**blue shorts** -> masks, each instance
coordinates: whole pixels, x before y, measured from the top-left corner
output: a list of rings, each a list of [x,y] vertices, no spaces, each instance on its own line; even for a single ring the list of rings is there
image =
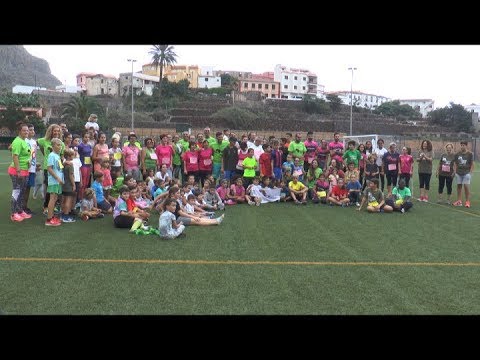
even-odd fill
[[[276,180],[281,180],[282,178],[282,168],[275,168],[273,169],[274,175]]]
[[[36,173],[29,173],[29,176],[27,182],[27,186],[28,188],[35,187],[35,179]]]

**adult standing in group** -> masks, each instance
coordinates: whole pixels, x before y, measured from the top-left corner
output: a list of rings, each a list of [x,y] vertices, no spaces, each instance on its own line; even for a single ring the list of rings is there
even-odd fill
[[[238,140],[234,137],[229,137],[229,145],[223,150],[222,167],[222,171],[224,175],[224,179],[228,179],[230,185],[231,181],[236,172],[236,167],[238,163],[238,151],[239,151],[235,145]]]
[[[214,137],[210,136],[210,133],[211,131],[209,127],[205,127],[204,130],[204,140],[207,140],[211,148],[212,144],[216,142],[216,139]]]
[[[206,177],[212,174],[212,167],[213,151],[209,144],[208,140],[204,140],[201,149],[199,149],[198,154],[199,176],[200,181],[202,186],[204,185]]]
[[[454,165],[455,155],[453,152],[453,144],[449,143],[445,146],[446,152],[441,155],[436,173],[439,180],[437,203],[443,203],[443,191],[445,183],[447,188],[447,199],[446,203],[451,204],[452,185],[454,174]]]
[[[293,159],[298,158],[299,158],[299,165],[303,166],[304,164],[305,155],[307,151],[307,149],[305,146],[304,142],[301,141],[301,133],[296,132],[295,137],[295,141],[290,142],[290,144],[288,148],[289,154],[291,154],[293,158]]]
[[[317,160],[320,168],[325,172],[328,166],[328,161],[330,153],[329,146],[328,148],[328,143],[326,140],[322,139],[319,146],[316,151],[317,156]]]
[[[50,198],[50,193],[47,192],[48,182],[48,158],[49,154],[53,151],[51,140],[54,139],[59,139],[61,142],[60,156],[62,158],[65,147],[64,143],[61,140],[62,133],[61,128],[58,124],[51,124],[47,129],[44,137],[37,140],[39,148],[42,153],[44,158],[43,165],[42,169],[44,170],[44,191],[45,197],[43,206],[44,208],[44,212],[47,210]]]
[[[7,170],[12,182],[11,211],[11,220],[15,222],[19,222],[32,217],[24,211],[24,199],[29,172],[31,156],[31,150],[26,141],[26,139],[29,133],[28,124],[20,123],[17,127],[18,135],[14,140],[11,145],[12,162]]]
[[[173,173],[172,168],[174,151],[172,146],[168,144],[168,138],[166,134],[162,134],[160,137],[160,144],[155,148],[155,152],[157,156],[157,167],[159,171],[162,165],[166,165],[169,178],[172,179]]]
[[[330,156],[331,160],[336,160],[337,168],[339,170],[343,170],[343,159],[344,145],[340,140],[340,135],[337,131],[334,134],[334,141],[330,142],[329,144]]]
[[[137,181],[143,180],[141,172],[139,168],[140,160],[140,154],[141,150],[135,145],[137,138],[135,134],[130,134],[128,137],[129,142],[127,146],[124,146],[122,150],[123,160],[123,165],[124,171],[128,174],[132,175],[133,178]]]
[[[215,135],[217,139],[214,143],[210,145],[213,151],[213,177],[216,181],[220,178],[223,167],[222,163],[223,161],[223,150],[225,150],[229,144],[229,142],[223,140],[223,134],[220,130]]]
[[[316,159],[316,151],[318,147],[318,143],[312,139],[314,135],[312,131],[308,131],[307,134],[307,139],[304,143],[304,144],[306,148],[305,158],[306,162],[304,164],[304,171],[307,172],[313,160]]]
[[[93,151],[92,158],[94,165],[94,172],[101,172],[101,165],[104,159],[109,159],[109,151],[108,146],[106,142],[106,134],[102,132],[101,131],[98,135],[98,143],[94,146]]]
[[[148,175],[148,171],[153,170],[155,174],[157,170],[157,156],[155,152],[154,145],[154,140],[149,137],[144,140],[144,146],[141,152],[140,160],[141,164],[142,173],[144,178]]]
[[[392,196],[392,186],[395,187],[397,186],[397,181],[399,172],[400,164],[400,158],[399,160],[400,154],[396,150],[396,144],[393,142],[389,144],[389,151],[384,155],[383,160],[386,178],[387,180],[387,190],[388,192],[387,197]]]
[[[182,160],[181,156],[184,152],[182,144],[180,142],[179,135],[175,134],[172,139],[172,143],[171,144],[173,151],[172,165],[173,171],[172,176],[173,174],[173,178],[177,179],[181,179],[183,184],[183,182],[187,180],[183,178],[183,173],[182,169],[183,167]]]
[[[29,131],[27,136],[26,141],[30,148],[31,158],[30,166],[29,171],[29,176],[27,181],[24,199],[24,205],[23,210],[28,214],[32,214],[32,211],[27,207],[30,193],[30,189],[35,186],[36,164],[36,154],[38,146],[36,140],[34,139],[35,133],[35,129],[33,124],[27,124]]]
[[[453,204],[456,206],[462,206],[462,186],[464,187],[465,197],[465,207],[470,208],[470,187],[471,177],[474,169],[473,154],[472,152],[468,150],[468,141],[460,141],[461,150],[455,155],[454,166],[454,171],[456,179],[457,185],[457,201]]]
[[[430,185],[430,181],[432,173],[433,153],[433,149],[431,141],[426,139],[422,141],[418,157],[417,156],[418,168],[419,181],[420,193],[420,201],[428,202],[428,193]]]
[[[384,141],[381,137],[377,142],[377,148],[373,150],[377,157],[376,162],[380,172],[379,174],[380,182],[381,185],[380,188],[383,194],[385,183],[385,171],[384,166],[383,157],[388,151],[384,146]]]

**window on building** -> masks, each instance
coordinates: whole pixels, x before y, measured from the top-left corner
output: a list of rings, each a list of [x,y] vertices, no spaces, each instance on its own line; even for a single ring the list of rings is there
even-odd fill
[[[297,80],[297,76],[294,76],[294,80]]]
[[[269,84],[265,84],[265,89],[268,90],[269,88]]]
[[[101,83],[103,84],[104,83],[104,79],[101,79]]]
[[[251,86],[252,89],[255,89],[255,83],[252,83]]]
[[[304,89],[302,90],[306,90],[306,87],[305,86],[301,87]]]
[[[297,86],[295,84],[294,86],[294,90],[297,90]]]
[[[276,95],[275,94],[271,94],[271,98],[276,98]]]
[[[286,80],[288,80],[288,75],[285,75],[284,78]]]
[[[284,99],[288,99],[288,96],[286,95],[282,95],[281,98]]]
[[[209,78],[205,78],[205,82],[208,82]]]
[[[288,85],[284,85],[284,89],[288,89]]]
[[[306,81],[306,77],[303,77],[303,81]]]
[[[272,90],[275,90],[275,84],[272,84]]]
[[[244,84],[244,88],[248,89],[246,88],[248,88],[248,84],[246,81]]]
[[[258,84],[258,89],[262,89],[262,84]]]

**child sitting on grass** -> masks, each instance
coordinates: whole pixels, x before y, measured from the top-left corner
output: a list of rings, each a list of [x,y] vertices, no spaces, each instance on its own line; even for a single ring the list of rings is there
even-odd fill
[[[100,208],[94,207],[94,190],[90,188],[87,188],[84,193],[84,197],[81,201],[80,210],[79,214],[82,220],[86,221],[90,219],[101,218],[105,217]]]
[[[174,213],[176,209],[176,200],[173,198],[168,198],[163,205],[164,209],[165,209],[159,218],[159,229],[160,237],[167,239],[173,239],[182,235],[184,236],[183,231],[185,230],[185,226],[181,221],[177,223]]]

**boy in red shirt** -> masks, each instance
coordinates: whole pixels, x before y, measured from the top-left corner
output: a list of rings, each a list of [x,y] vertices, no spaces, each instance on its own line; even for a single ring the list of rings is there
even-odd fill
[[[350,201],[349,197],[348,196],[349,192],[344,183],[344,179],[340,178],[337,181],[337,185],[334,186],[331,191],[328,197],[328,203],[331,205],[335,204],[344,207],[349,205]]]
[[[260,156],[259,158],[260,170],[260,176],[262,177],[266,176],[272,178],[273,176],[273,166],[272,164],[273,162],[271,158],[271,148],[269,144],[263,144],[262,147],[264,151]]]

